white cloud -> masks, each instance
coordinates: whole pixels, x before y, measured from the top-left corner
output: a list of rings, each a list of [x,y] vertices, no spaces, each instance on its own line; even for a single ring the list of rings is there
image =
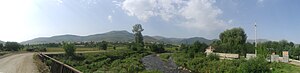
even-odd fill
[[[264,4],[265,0],[257,0],[257,5],[263,7],[264,7],[263,2]]]
[[[55,0],[57,1],[57,5],[60,5],[64,2],[61,0]]]
[[[217,1],[213,0],[126,0],[122,2],[121,7],[129,16],[136,16],[139,20],[146,21],[152,17],[159,17],[166,21],[172,22],[173,19],[179,20],[183,23],[178,23],[177,25],[186,27],[187,28],[194,28],[198,29],[202,31],[207,31],[209,32],[222,29],[225,29],[227,26],[223,20],[217,18],[222,14],[222,10],[220,9],[216,6],[213,4]]]
[[[265,1],[263,0],[257,0],[257,3],[263,3]]]
[[[107,15],[109,16],[107,17],[110,22],[112,23],[113,19],[112,21],[112,16],[111,15]]]

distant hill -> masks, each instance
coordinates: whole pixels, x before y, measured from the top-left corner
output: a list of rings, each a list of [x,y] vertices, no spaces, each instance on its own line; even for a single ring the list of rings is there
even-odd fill
[[[257,39],[258,44],[259,43],[262,43],[270,41],[271,40],[263,39]],[[248,39],[247,42],[252,43],[256,42],[255,41],[254,39]]]
[[[5,42],[0,40],[0,43],[5,43]]]
[[[69,35],[62,35],[50,37],[45,37],[37,38],[30,40],[22,42],[20,43],[23,44],[35,44],[52,43],[58,43],[63,41],[74,42],[84,42],[93,41],[97,42],[101,41],[118,42],[133,42],[134,40],[134,34],[127,31],[112,31],[105,33],[101,34],[97,34],[85,36]],[[168,38],[160,36],[149,36],[145,35],[144,37],[144,41],[147,42],[157,42],[166,43],[175,44],[179,44],[183,43],[190,44],[196,41],[198,41],[209,44],[213,41],[201,37],[185,38]]]
[[[191,37],[193,38],[184,39],[180,41],[180,43],[191,44],[197,41],[208,44],[210,44],[214,41],[210,40],[200,37]]]

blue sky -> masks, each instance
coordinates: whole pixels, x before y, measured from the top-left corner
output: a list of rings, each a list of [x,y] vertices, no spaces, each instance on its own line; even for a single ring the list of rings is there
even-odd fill
[[[20,42],[39,37],[48,37],[56,35],[71,34],[84,36],[87,35],[102,33],[114,30],[126,30],[131,32],[132,26],[137,23],[142,24],[144,29],[143,34],[155,36],[156,35],[168,37],[177,37],[181,38],[192,37],[204,37],[210,39],[216,39],[222,31],[235,27],[242,27],[246,31],[249,40],[254,38],[254,23],[256,22],[258,26],[258,38],[273,40],[280,40],[284,39],[298,43],[300,43],[299,36],[300,27],[299,23],[300,19],[300,0],[0,0],[0,6],[1,11],[0,14],[0,34],[1,32],[0,40],[7,41],[15,41]],[[18,30],[11,30],[16,29]]]

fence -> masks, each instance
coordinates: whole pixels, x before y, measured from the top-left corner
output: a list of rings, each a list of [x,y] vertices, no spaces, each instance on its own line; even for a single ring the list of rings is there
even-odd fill
[[[39,58],[41,59],[43,63],[46,63],[50,61],[50,64],[46,64],[49,66],[50,70],[51,73],[83,73],[78,70],[72,67],[65,64],[50,57],[44,54],[38,54]]]

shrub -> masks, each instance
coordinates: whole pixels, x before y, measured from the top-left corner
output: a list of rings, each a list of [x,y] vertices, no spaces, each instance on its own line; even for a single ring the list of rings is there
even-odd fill
[[[248,61],[241,63],[238,69],[241,73],[263,73],[270,72],[270,68],[268,67],[268,63],[265,59],[261,58],[252,58],[254,59],[249,59]]]
[[[210,54],[207,56],[209,60],[219,60],[219,58],[220,60],[219,55],[215,54]]]

